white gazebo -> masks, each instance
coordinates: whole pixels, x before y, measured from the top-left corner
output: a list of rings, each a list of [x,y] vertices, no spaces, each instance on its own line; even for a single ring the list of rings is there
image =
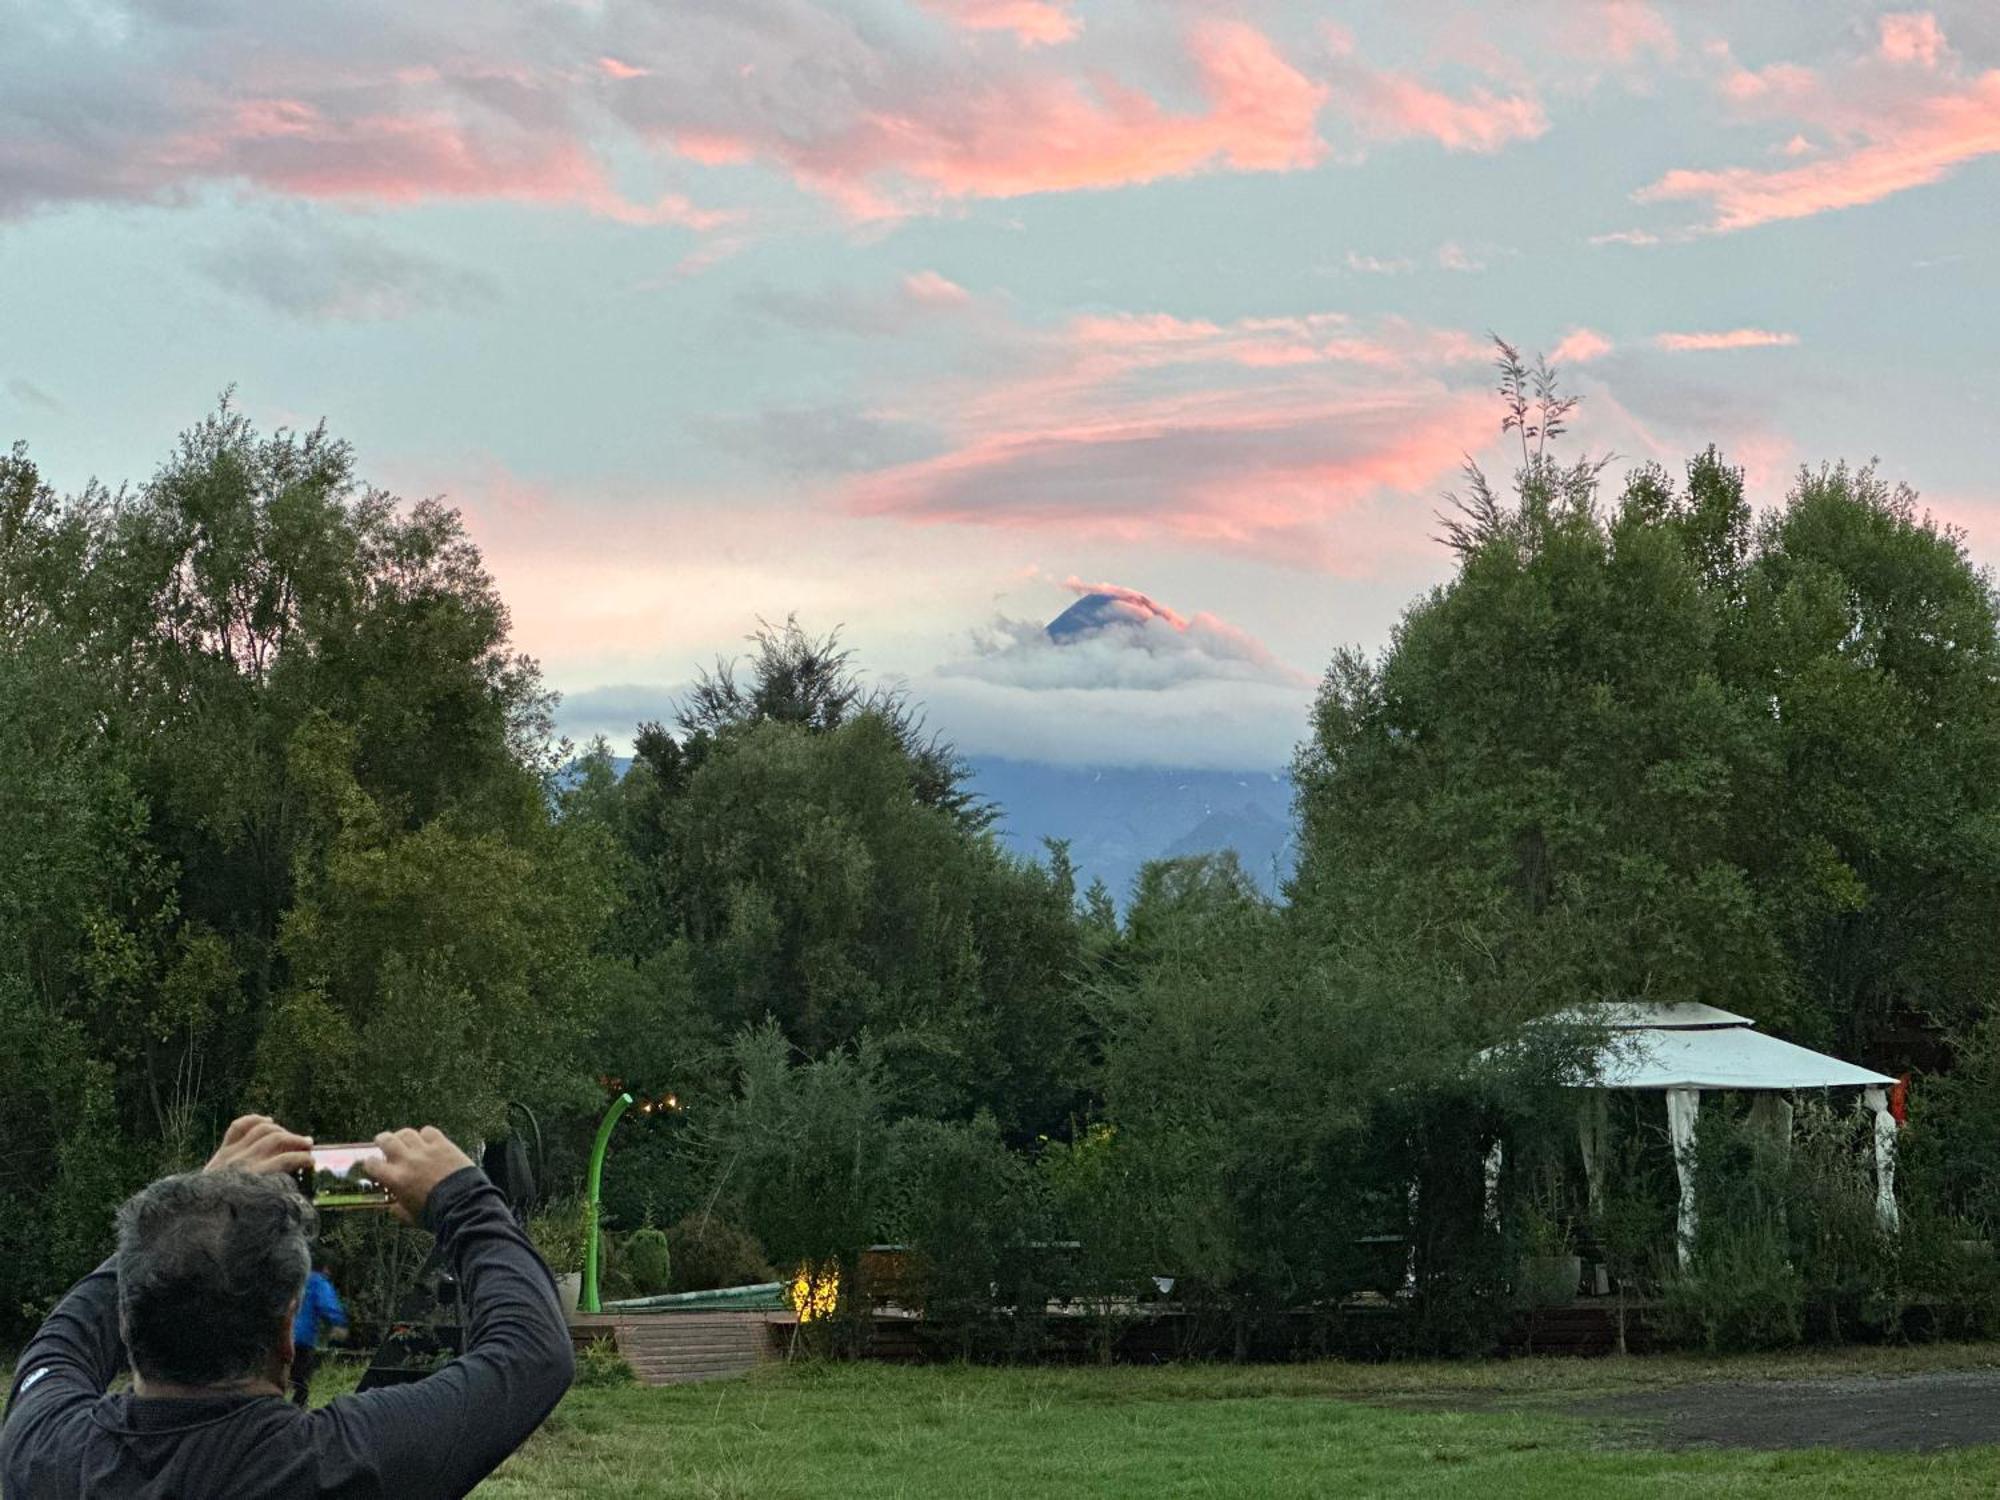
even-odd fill
[[[1895,1079],[1758,1032],[1750,1019],[1704,1004],[1605,1003],[1574,1008],[1547,1019],[1605,1033],[1576,1083],[1585,1093],[1578,1132],[1592,1204],[1601,1199],[1609,1089],[1663,1092],[1679,1185],[1679,1254],[1686,1261],[1697,1225],[1692,1152],[1701,1092],[1726,1091],[1753,1095],[1752,1114],[1761,1114],[1775,1139],[1789,1141],[1794,1091],[1858,1088],[1861,1108],[1873,1116],[1878,1219],[1887,1231],[1898,1225],[1894,1180],[1896,1123],[1890,1111],[1887,1091]],[[1487,1163],[1490,1202],[1502,1160],[1497,1143]]]

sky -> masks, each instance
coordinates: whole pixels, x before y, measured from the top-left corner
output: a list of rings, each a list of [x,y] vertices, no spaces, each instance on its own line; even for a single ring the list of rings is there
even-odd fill
[[[1873,460],[1999,561],[2000,4],[1962,0],[1913,11],[1839,0],[1403,0],[1399,3],[1152,0],[341,0],[0,0],[0,441],[19,439],[58,485],[145,478],[225,386],[261,425],[329,423],[373,484],[459,506],[579,739],[660,716],[697,665],[738,649],[760,617],[840,630],[866,670],[903,682],[966,753],[1105,764],[1276,767],[1303,734],[1314,683],[1339,646],[1381,650],[1407,601],[1450,573],[1434,520],[1467,455],[1505,476],[1488,334],[1549,354],[1582,401],[1566,451],[1615,456],[1606,476],[1720,445],[1762,505],[1779,504],[1801,463]],[[1126,600],[1116,629],[1059,648],[1039,628],[1088,591]]]

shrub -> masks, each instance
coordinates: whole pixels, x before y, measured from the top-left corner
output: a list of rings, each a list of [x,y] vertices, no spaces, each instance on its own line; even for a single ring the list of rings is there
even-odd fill
[[[671,1248],[667,1235],[657,1228],[643,1227],[623,1237],[619,1246],[621,1268],[636,1296],[654,1296],[668,1291],[671,1279]]]
[[[600,1337],[591,1341],[578,1355],[573,1386],[577,1388],[603,1388],[627,1386],[635,1383],[636,1377],[630,1365],[619,1352],[613,1339]]]
[[[1906,1306],[1904,1328],[1914,1336],[1947,1339],[1990,1339],[2000,1334],[2000,1259],[1972,1222],[1938,1215],[1921,1206],[1906,1215],[1898,1244],[1900,1281]]]
[[[1769,1222],[1723,1226],[1707,1234],[1691,1266],[1664,1278],[1660,1305],[1665,1334],[1676,1342],[1696,1343],[1710,1351],[1775,1349],[1797,1344],[1802,1337],[1805,1288],[1802,1278],[1789,1262],[1782,1234]]]
[[[906,1119],[895,1128],[888,1227],[909,1252],[913,1291],[921,1300],[927,1330],[955,1341],[958,1354],[1021,1352],[1039,1340],[1039,1322],[1049,1294],[1035,1268],[1036,1243],[1047,1238],[1036,1179],[1023,1157],[1007,1149],[991,1116],[983,1114],[968,1124]]]
[[[587,1250],[591,1208],[586,1198],[578,1197],[552,1200],[543,1211],[530,1218],[526,1227],[531,1241],[552,1272],[559,1276],[582,1270]]]
[[[669,1289],[679,1292],[761,1284],[780,1280],[755,1238],[735,1223],[704,1213],[693,1213],[676,1222],[664,1233],[670,1265]]]

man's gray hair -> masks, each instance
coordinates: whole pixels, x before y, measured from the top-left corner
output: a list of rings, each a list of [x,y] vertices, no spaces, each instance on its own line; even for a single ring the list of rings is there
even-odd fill
[[[188,1173],[160,1179],[131,1197],[119,1210],[116,1263],[120,1328],[135,1371],[148,1380],[185,1385],[218,1384],[266,1372],[310,1269],[308,1242],[317,1221],[314,1210],[286,1176],[217,1171]]]

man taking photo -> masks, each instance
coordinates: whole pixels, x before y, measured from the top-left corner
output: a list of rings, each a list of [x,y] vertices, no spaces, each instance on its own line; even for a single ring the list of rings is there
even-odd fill
[[[315,1213],[286,1174],[311,1166],[310,1142],[263,1116],[235,1120],[204,1170],[165,1178],[134,1195],[119,1211],[117,1252],[60,1302],[21,1356],[0,1440],[0,1491],[23,1500],[344,1496],[446,1497],[463,1495],[502,1462],[544,1419],[571,1382],[574,1355],[552,1278],[494,1188],[463,1152],[433,1126],[378,1134],[381,1163],[372,1175],[390,1191],[398,1218],[431,1229],[462,1290],[467,1322],[463,1354],[419,1382],[340,1397],[310,1413],[285,1401]],[[128,1356],[134,1379],[129,1393],[104,1394]]]

